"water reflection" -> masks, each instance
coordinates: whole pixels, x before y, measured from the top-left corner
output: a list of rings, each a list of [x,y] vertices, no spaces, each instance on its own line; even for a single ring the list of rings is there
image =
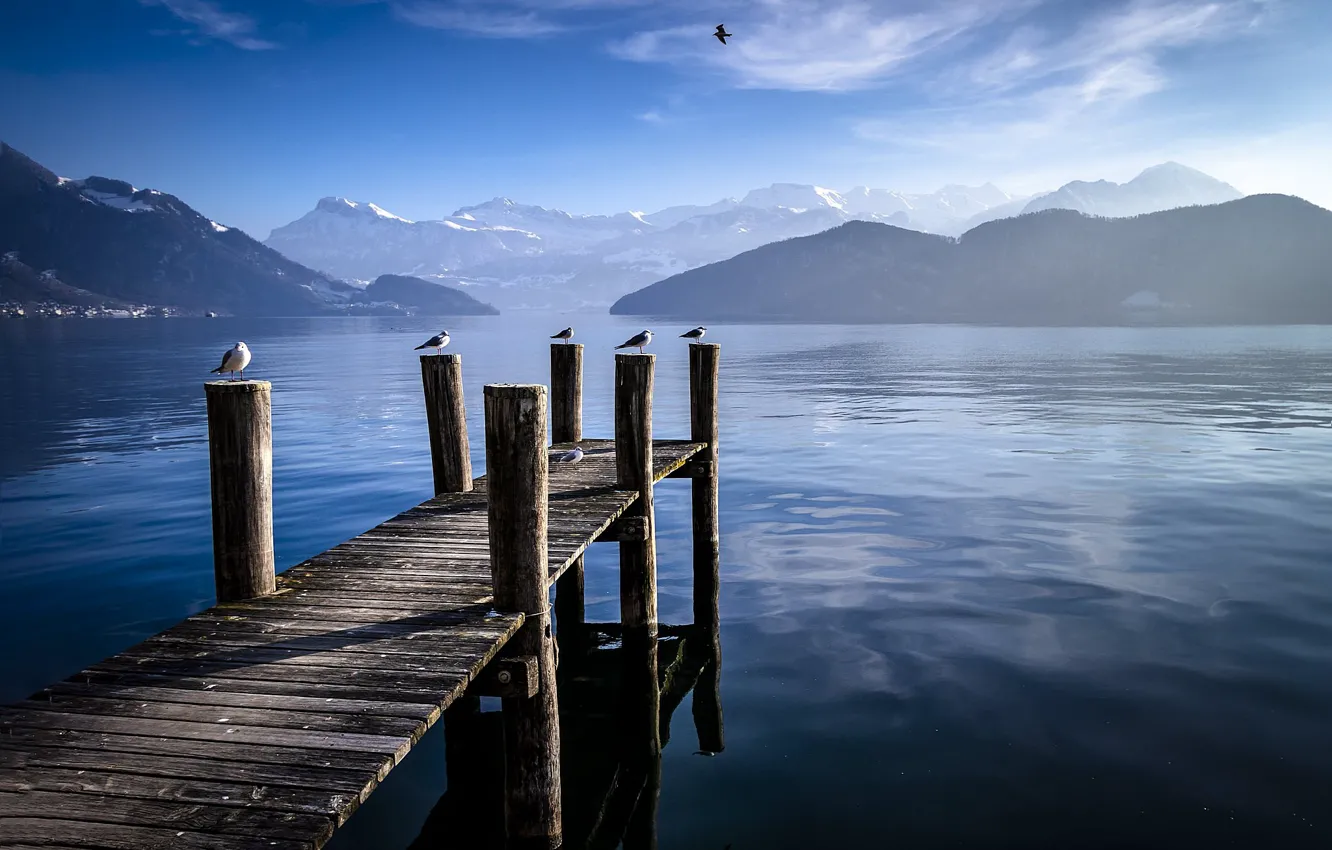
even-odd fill
[[[626,634],[618,624],[589,624],[579,629],[563,629],[559,668],[564,846],[570,850],[642,850],[657,847],[663,749],[675,739],[697,756],[716,757],[725,747],[720,693],[721,647],[708,625],[664,626],[659,634],[637,629]],[[505,846],[503,820],[503,727],[501,711],[481,712],[479,699],[467,697],[451,708],[445,719],[448,789],[436,804],[410,850],[426,850],[454,846],[501,850]],[[696,745],[671,733],[676,711],[690,696]]]

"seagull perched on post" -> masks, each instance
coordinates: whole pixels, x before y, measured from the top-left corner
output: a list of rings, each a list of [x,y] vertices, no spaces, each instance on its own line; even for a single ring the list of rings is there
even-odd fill
[[[561,339],[567,344],[574,334],[574,330],[572,327],[568,327],[563,330],[551,336],[550,339]]]
[[[573,449],[562,453],[554,458],[556,462],[573,464],[581,460],[584,454],[580,446],[575,446]]]
[[[220,365],[209,373],[214,374],[231,373],[231,379],[236,381],[236,374],[240,373],[240,380],[244,379],[243,372],[250,362],[252,354],[244,342],[237,342],[235,346],[225,352]]]
[[[727,44],[726,39],[734,34],[727,33],[725,30],[724,25],[718,25],[714,34],[714,35],[723,45]]]
[[[442,353],[442,348],[448,345],[450,337],[446,329],[429,339],[421,345],[416,347],[414,350],[420,350],[431,347],[436,348],[437,354]]]
[[[644,347],[650,343],[653,337],[653,331],[646,329],[640,333],[630,338],[620,345],[616,346],[615,350],[627,348],[638,348],[641,355]]]
[[[707,328],[704,326],[699,326],[680,335],[681,338],[685,338],[695,342],[701,341],[706,332]]]

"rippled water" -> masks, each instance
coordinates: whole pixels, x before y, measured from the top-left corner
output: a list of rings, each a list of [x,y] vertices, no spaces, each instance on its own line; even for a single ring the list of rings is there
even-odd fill
[[[1332,836],[1332,328],[1030,330],[947,327],[728,326],[709,331],[722,346],[722,688],[727,748],[714,759],[694,756],[683,708],[665,755],[658,826],[662,848],[917,847],[1329,846]],[[3,454],[0,458],[0,700],[17,699],[211,604],[207,453],[201,382],[225,346],[242,337],[255,350],[253,376],[274,381],[275,521],[280,569],[318,552],[428,497],[431,478],[414,345],[434,330],[415,320],[223,320],[12,322],[0,324]],[[611,346],[638,328],[606,316],[461,319],[449,328],[463,356],[476,471],[483,466],[479,404],[483,382],[547,380],[546,335],[572,320],[587,348],[586,432],[610,435]],[[443,737],[434,731],[334,840],[338,848],[406,848],[444,790]],[[690,613],[689,484],[668,480],[658,492],[661,619],[687,623]],[[658,437],[687,435],[685,345],[661,327],[655,413]],[[618,617],[614,547],[597,547],[588,560],[588,619]]]

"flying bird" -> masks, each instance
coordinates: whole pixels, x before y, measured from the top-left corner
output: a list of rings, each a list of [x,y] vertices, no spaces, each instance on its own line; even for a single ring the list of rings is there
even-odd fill
[[[615,350],[627,348],[638,348],[641,354],[643,352],[643,348],[650,343],[653,337],[653,332],[646,329],[645,330],[627,340],[623,343],[615,347]]]
[[[551,336],[550,339],[559,339],[564,340],[566,345],[574,334],[574,330],[572,327],[568,327],[563,330]]]
[[[240,373],[240,380],[244,379],[243,372],[251,360],[251,353],[244,342],[237,342],[235,346],[225,352],[220,365],[209,373],[214,374],[231,373],[231,379],[236,381],[236,374]]]
[[[414,350],[421,350],[427,348],[435,348],[438,353],[442,353],[443,347],[447,346],[450,340],[449,333],[445,330],[429,339],[421,345],[417,346]]]
[[[699,326],[680,335],[681,338],[685,338],[695,342],[701,341],[708,329],[704,326]]]
[[[572,450],[562,453],[553,459],[557,462],[574,464],[581,460],[584,454],[580,446],[575,446]]]
[[[714,34],[714,35],[723,45],[727,44],[726,39],[734,35],[725,31],[724,25],[718,25]]]

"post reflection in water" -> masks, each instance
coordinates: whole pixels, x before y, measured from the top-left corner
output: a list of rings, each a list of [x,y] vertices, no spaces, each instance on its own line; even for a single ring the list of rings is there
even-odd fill
[[[640,850],[657,847],[657,816],[662,780],[662,750],[672,739],[672,716],[692,691],[698,753],[711,756],[723,751],[724,740],[719,688],[721,653],[714,603],[712,616],[703,624],[625,629],[618,623],[565,623],[556,635],[560,642],[559,682],[565,847],[580,850]],[[498,850],[505,847],[503,810],[504,754],[502,714],[497,711],[482,711],[479,699],[465,696],[445,713],[448,787],[408,850],[426,850],[462,846]]]

